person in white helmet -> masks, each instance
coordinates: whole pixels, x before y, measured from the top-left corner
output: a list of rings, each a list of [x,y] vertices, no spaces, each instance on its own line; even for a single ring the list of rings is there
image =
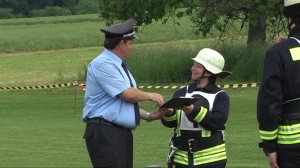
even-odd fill
[[[259,128],[260,136],[263,142],[260,145],[264,152],[268,157],[268,162],[271,168],[300,168],[300,0],[285,0],[284,3],[283,14],[287,17],[289,33],[288,39],[284,40],[270,48],[265,56],[263,74],[257,102],[257,117],[259,124]]]
[[[195,168],[199,167],[204,168],[224,168],[226,165],[227,159],[225,147],[224,130],[225,130],[229,112],[229,98],[225,91],[220,89],[215,83],[217,77],[225,78],[232,73],[223,70],[225,61],[222,55],[216,51],[208,48],[203,48],[198,54],[194,59],[193,57],[194,63],[190,70],[192,71],[191,78],[192,82],[185,87],[178,90],[174,93],[173,97],[196,97],[200,99],[193,104],[187,104],[181,109],[173,109],[172,114],[168,115],[161,119],[163,125],[170,128],[174,128],[174,134],[171,145],[170,153],[168,157],[168,166],[171,167],[181,168],[182,167]]]

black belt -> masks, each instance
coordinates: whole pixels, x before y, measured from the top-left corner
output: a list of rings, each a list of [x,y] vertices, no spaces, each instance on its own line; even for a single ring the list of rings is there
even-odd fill
[[[190,151],[191,153],[206,149],[224,143],[223,138],[223,136],[221,132],[218,132],[209,137],[197,139],[184,139],[181,137],[175,137],[173,140],[174,146],[183,151]]]
[[[128,128],[126,128],[113,123],[101,118],[91,118],[87,120],[86,123],[89,124],[101,124],[111,126],[117,127],[119,128],[131,130]]]
[[[281,114],[280,116],[281,120],[295,120],[300,119],[300,113],[293,113],[291,114]]]
[[[283,114],[289,114],[296,113],[300,113],[300,99],[291,101],[288,102],[283,104],[283,108],[282,110]]]
[[[300,119],[300,99],[296,100],[290,101],[284,104],[283,103],[282,114],[280,116],[281,120],[293,120]]]

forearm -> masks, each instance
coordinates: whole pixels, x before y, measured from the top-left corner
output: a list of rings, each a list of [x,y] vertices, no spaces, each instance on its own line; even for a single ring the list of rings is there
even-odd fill
[[[149,122],[151,121],[158,120],[164,117],[164,116],[169,114],[172,113],[173,110],[171,109],[157,109],[153,112],[150,113],[142,109],[140,109],[140,118],[145,120]]]
[[[161,119],[161,123],[166,127],[173,128],[173,127],[177,127],[177,115],[178,111],[179,111],[180,114],[181,112],[181,110],[178,110],[176,111],[174,111],[170,114],[165,116]]]
[[[151,94],[146,92],[144,92],[134,88],[130,88],[126,90],[122,93],[120,95],[121,98],[129,102],[139,102],[147,100],[150,100],[151,98]]]
[[[228,118],[229,110],[229,102],[228,100],[225,96],[224,99],[219,99],[218,103],[214,105],[213,109],[211,111],[207,108],[199,104],[195,105],[187,106],[183,109],[187,116],[190,121],[196,122],[203,127],[210,130],[221,130],[225,129],[225,124]]]
[[[148,115],[150,115],[147,113],[150,113],[142,109],[139,109],[140,111],[139,110],[140,114],[140,119],[147,120],[148,119]]]

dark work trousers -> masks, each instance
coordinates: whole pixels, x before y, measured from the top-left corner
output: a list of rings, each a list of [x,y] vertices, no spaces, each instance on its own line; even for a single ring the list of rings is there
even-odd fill
[[[278,155],[277,153],[278,159],[278,166],[281,168],[300,168],[300,149],[298,146],[297,148],[287,149],[278,149]]]
[[[225,168],[226,167],[226,163],[218,165],[217,165],[206,167],[202,167],[205,168]],[[176,166],[176,168],[188,168],[186,167],[180,167]],[[196,166],[195,165],[195,167],[196,167]]]
[[[94,168],[133,168],[133,141],[132,130],[110,124],[98,123],[89,123],[86,127],[84,138],[86,142],[86,146],[92,163]]]

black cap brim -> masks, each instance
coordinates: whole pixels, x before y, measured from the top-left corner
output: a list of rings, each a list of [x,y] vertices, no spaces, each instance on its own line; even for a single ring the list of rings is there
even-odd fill
[[[223,79],[233,74],[231,73],[233,72],[227,71],[222,71],[221,73],[217,74],[215,74],[219,77]]]

